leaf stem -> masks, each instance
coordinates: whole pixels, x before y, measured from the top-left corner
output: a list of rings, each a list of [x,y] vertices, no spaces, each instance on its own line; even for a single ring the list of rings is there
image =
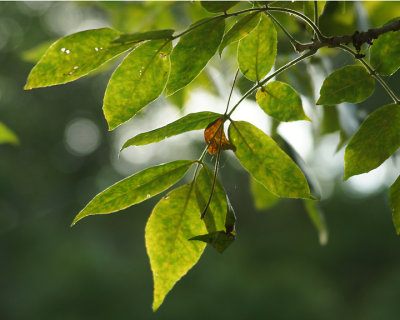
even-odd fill
[[[242,96],[227,115],[228,119],[236,109],[244,99],[245,99],[255,91],[256,89],[261,87],[272,78],[293,66],[299,62],[315,54],[317,50],[311,50],[293,60],[281,67],[251,88]]]
[[[234,78],[230,92],[227,103],[226,109],[224,115],[226,115],[227,114],[230,102],[233,91],[237,78],[239,72],[239,68],[238,68],[235,74]]]
[[[319,21],[318,16],[319,18],[318,7],[318,2],[316,1],[314,1],[314,22],[317,27],[319,27]],[[316,34],[314,34],[314,39],[316,38]]]
[[[296,47],[300,45],[300,44],[286,29],[271,13],[267,12],[265,12],[271,19],[277,25],[278,25],[288,38],[292,45],[294,49],[295,50],[297,51]]]
[[[387,84],[382,78],[381,76],[377,74],[375,70],[362,58],[354,51],[350,48],[344,45],[339,45],[338,47],[348,52],[354,56],[354,58],[360,61],[368,71],[370,75],[376,79],[386,91],[390,97],[391,97],[395,104],[400,104],[400,100]]]

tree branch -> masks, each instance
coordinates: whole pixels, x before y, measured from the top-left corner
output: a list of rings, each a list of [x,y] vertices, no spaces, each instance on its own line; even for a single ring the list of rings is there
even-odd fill
[[[357,51],[360,52],[361,46],[365,43],[372,44],[373,39],[377,38],[381,35],[388,32],[400,30],[400,20],[396,20],[396,21],[378,28],[374,28],[364,32],[355,31],[353,35],[348,35],[328,37],[323,38],[319,40],[316,40],[311,43],[303,44],[296,44],[296,50],[299,52],[305,51],[310,49],[317,50],[323,47],[337,47],[343,44],[347,44],[352,43]]]

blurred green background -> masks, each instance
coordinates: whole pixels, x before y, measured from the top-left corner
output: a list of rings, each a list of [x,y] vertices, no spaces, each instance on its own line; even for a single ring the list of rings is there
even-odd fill
[[[199,131],[187,139],[167,141],[160,147],[130,151],[129,155],[118,158],[118,151],[125,137],[129,138],[132,133],[156,127],[148,121],[150,114],[159,120],[167,114],[178,117],[180,110],[162,98],[125,128],[109,133],[101,109],[103,95],[112,68],[66,85],[27,91],[22,89],[41,48],[31,49],[70,33],[90,28],[110,26],[126,32],[156,28],[184,28],[193,19],[207,14],[195,3],[118,3],[0,2],[0,120],[15,132],[20,140],[20,146],[0,145],[0,319],[75,319],[249,319],[397,319],[400,312],[400,241],[395,234],[388,205],[387,192],[388,181],[376,180],[368,190],[361,192],[350,182],[342,183],[343,153],[337,155],[336,171],[325,162],[327,158],[333,158],[338,131],[314,140],[306,163],[320,165],[315,172],[325,192],[321,206],[325,212],[330,234],[326,247],[319,246],[317,235],[300,201],[285,200],[269,210],[256,211],[251,197],[247,173],[226,155],[222,160],[221,178],[237,214],[237,240],[222,256],[208,247],[197,265],[175,287],[157,313],[151,312],[152,292],[152,277],[144,242],[144,228],[148,217],[159,196],[116,214],[86,218],[74,228],[69,227],[73,218],[95,194],[127,175],[154,164],[181,158],[195,158],[204,146]],[[399,3],[372,3],[365,4],[329,3],[320,22],[327,34],[333,22],[339,24],[342,33],[352,33],[358,27],[378,26],[399,14]],[[372,110],[390,101],[381,89],[377,88],[375,94],[359,107],[349,106],[355,124]],[[336,52],[329,60],[333,69],[353,61]],[[397,173],[393,160],[386,167],[384,176],[393,181]],[[400,92],[400,78],[398,74],[388,81],[396,92]]]

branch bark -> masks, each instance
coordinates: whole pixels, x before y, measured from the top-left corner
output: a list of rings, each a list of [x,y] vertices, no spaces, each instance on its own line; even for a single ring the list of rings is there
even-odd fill
[[[367,43],[371,45],[373,40],[378,38],[381,35],[388,32],[400,30],[400,19],[395,21],[378,28],[374,28],[364,32],[355,31],[354,34],[350,35],[337,36],[329,37],[325,37],[320,40],[315,40],[311,43],[301,44],[299,43],[295,45],[297,51],[302,52],[308,50],[317,50],[323,47],[337,47],[342,44],[348,45],[346,44],[352,43],[359,54],[362,44]],[[363,58],[363,55],[360,55],[359,58]]]

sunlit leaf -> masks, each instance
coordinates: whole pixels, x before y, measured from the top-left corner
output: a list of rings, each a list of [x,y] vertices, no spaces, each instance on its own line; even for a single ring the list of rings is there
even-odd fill
[[[221,54],[225,47],[232,43],[240,40],[248,35],[258,24],[260,20],[261,14],[260,12],[255,12],[247,15],[238,20],[232,28],[225,34],[221,43],[219,47],[219,54]]]
[[[175,31],[172,29],[164,29],[162,30],[154,30],[145,32],[141,32],[130,34],[123,34],[113,41],[111,42],[114,43],[123,43],[121,44],[130,43],[138,43],[145,40],[155,40],[170,39]]]
[[[259,182],[263,184],[269,191],[280,197],[298,198],[311,199],[310,191],[305,176],[299,168],[288,155],[280,149],[276,142],[262,131],[248,122],[242,121],[233,121],[229,128],[229,137],[232,143],[236,148],[235,154],[244,168]]]
[[[250,34],[239,42],[238,51],[238,62],[241,72],[250,80],[255,81],[260,80],[265,77],[274,65],[277,52],[277,34],[273,22],[267,16],[262,16],[259,24]]]
[[[135,146],[144,145],[152,143],[158,142],[166,138],[180,134],[186,132],[194,130],[204,129],[211,122],[221,117],[221,114],[216,114],[218,113],[203,111],[205,112],[192,113],[185,116],[184,117],[165,126],[148,132],[142,133],[130,139],[123,145],[122,150],[130,146]]]
[[[395,32],[389,32],[381,35],[376,39],[374,40],[370,50],[370,59],[372,67],[374,68],[376,72],[382,75],[390,75],[397,71],[400,67],[400,31]]]
[[[250,181],[250,187],[255,207],[258,210],[265,210],[270,208],[277,204],[280,200],[280,198],[273,194],[260,183],[253,178],[251,178]]]
[[[209,144],[208,151],[211,155],[215,155],[219,150],[235,150],[235,147],[230,143],[226,137],[224,132],[223,117],[222,117],[209,124],[204,132],[205,143]]]
[[[259,106],[270,116],[280,121],[310,120],[304,113],[301,99],[297,92],[289,85],[285,83],[277,81],[271,81],[266,85],[259,89],[256,95],[256,100]]]
[[[319,243],[322,245],[326,245],[328,240],[328,232],[326,224],[324,215],[322,211],[319,207],[317,202],[315,201],[308,200],[304,200],[304,205],[307,212],[314,226],[318,232],[319,236]]]
[[[110,44],[110,42],[119,36],[120,32],[107,28],[89,30],[80,32],[64,37],[53,43],[29,74],[27,82],[24,89],[29,89],[66,83],[77,79],[96,69],[109,60],[132,47],[132,45]]]
[[[222,39],[225,27],[225,22],[223,18],[219,18],[203,24],[197,27],[185,35],[182,36],[172,52],[171,59],[171,73],[168,81],[167,90],[167,95],[170,95],[189,84],[200,72],[204,68],[215,53]],[[196,25],[203,23],[205,20],[197,22],[190,26],[190,28]]]
[[[345,171],[344,178],[345,180],[354,175],[368,172],[376,168],[380,165],[400,147],[400,106],[395,104],[391,104],[379,108],[367,117],[351,140],[346,148],[345,155]]]
[[[172,45],[170,41],[162,40],[153,40],[144,43],[139,46],[128,55],[114,72],[108,84],[105,95],[103,109],[110,130],[114,129],[121,124],[132,118],[136,113],[158,97],[162,92],[166,85],[170,71],[170,53],[172,49]]]
[[[219,179],[217,178],[213,192],[211,202],[204,217],[204,222],[206,226],[208,232],[218,231],[225,230],[225,220],[227,212],[227,207],[226,194],[223,186]],[[212,191],[212,186],[213,182],[214,172],[207,167],[203,167],[199,172],[196,181],[196,196],[198,203],[200,211],[202,212],[206,206],[209,198]]]
[[[214,231],[207,234],[196,236],[188,240],[196,240],[204,242],[209,244],[214,248],[220,253],[222,253],[233,243],[235,239],[235,235],[221,231]]]
[[[201,1],[201,5],[208,11],[214,13],[224,12],[236,5],[239,1]]]
[[[400,176],[399,176],[389,189],[389,198],[390,208],[392,213],[392,217],[393,223],[394,224],[397,235],[400,235]]]
[[[16,134],[5,125],[1,122],[0,123],[0,144],[4,144],[6,143],[14,145],[18,145],[19,144],[19,140]]]
[[[369,74],[365,68],[360,66],[347,66],[335,71],[327,77],[324,81],[320,91],[320,97],[316,103],[320,105],[331,105],[338,104],[343,102],[358,103],[366,99],[373,93],[375,85],[373,77]]]
[[[167,189],[181,179],[194,162],[190,160],[178,160],[172,162],[146,169],[120,181],[111,186],[93,198],[88,204],[75,218],[72,224],[73,225],[81,219],[90,215],[112,213],[121,210],[150,198],[158,194]]]
[[[186,185],[172,191],[166,196],[161,199],[159,203],[155,206],[146,226],[145,233],[146,246],[150,261],[154,282],[154,291],[153,310],[157,310],[164,300],[165,297],[179,279],[183,276],[196,264],[205,248],[205,243],[197,241],[189,241],[189,239],[195,236],[206,233],[206,229],[203,222],[200,218],[200,213],[192,185]]]

